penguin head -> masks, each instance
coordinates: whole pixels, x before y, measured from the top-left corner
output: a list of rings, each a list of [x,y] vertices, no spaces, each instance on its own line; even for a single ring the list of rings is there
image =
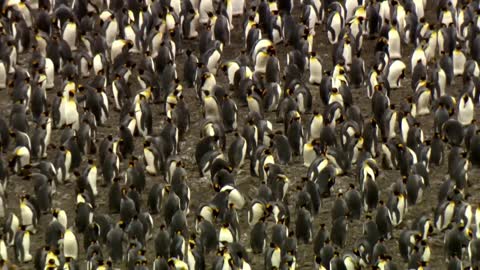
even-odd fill
[[[21,231],[27,231],[27,226],[25,225],[21,225],[17,228]]]
[[[175,264],[175,259],[173,258],[169,258],[167,263],[170,269],[176,269]]]
[[[317,265],[321,265],[322,264],[322,260],[320,256],[315,255],[315,262]]]
[[[117,226],[122,229],[125,229],[126,225],[124,221],[123,220],[119,220],[117,223]]]
[[[221,189],[220,185],[218,184],[220,183],[214,183],[213,186],[214,191],[219,192]]]
[[[144,148],[147,148],[151,146],[151,142],[149,140],[145,140],[144,143]]]

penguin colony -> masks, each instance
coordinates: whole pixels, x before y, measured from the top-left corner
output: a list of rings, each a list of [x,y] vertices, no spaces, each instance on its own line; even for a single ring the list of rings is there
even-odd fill
[[[0,239],[0,269],[213,269],[217,270],[236,269],[480,269],[480,209],[476,204],[476,179],[472,176],[480,162],[480,136],[475,119],[480,89],[480,2],[476,0],[300,0],[171,0],[49,1],[1,0],[0,39],[0,106],[0,217],[4,224]]]

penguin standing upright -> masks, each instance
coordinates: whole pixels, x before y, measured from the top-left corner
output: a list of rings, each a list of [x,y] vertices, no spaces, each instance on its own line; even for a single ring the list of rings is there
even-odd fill
[[[204,104],[204,113],[205,119],[208,119],[212,121],[219,121],[223,118],[221,118],[220,109],[218,101],[215,96],[212,96],[209,91],[204,91],[205,96],[204,96],[203,100]]]
[[[13,213],[9,213],[6,218],[4,223],[5,239],[6,241],[8,246],[13,246],[15,241],[15,236],[20,227],[20,222],[17,216]]]
[[[233,99],[231,99],[229,95],[225,95],[222,102],[221,103],[222,116],[224,124],[225,130],[225,132],[229,132],[236,131],[238,126],[237,122],[238,114],[237,116],[238,110],[237,105]]]
[[[457,45],[453,51],[452,57],[453,67],[453,75],[456,76],[462,76],[464,72],[465,64],[467,60],[467,59],[462,49],[461,45]]]
[[[309,79],[309,83],[316,85],[320,85],[321,81],[322,81],[323,69],[322,64],[320,60],[317,56],[315,52],[311,52],[309,57],[308,60],[308,68],[310,72]]]
[[[38,218],[39,213],[35,207],[28,199],[29,196],[25,195],[23,195],[20,199],[21,225],[26,227],[24,228],[30,232],[35,233],[38,222],[39,216]]]
[[[242,165],[245,159],[247,152],[247,142],[244,137],[237,133],[235,133],[235,139],[230,146],[228,150],[228,157],[230,164],[233,168],[240,168]]]
[[[185,62],[184,69],[184,78],[185,86],[188,87],[196,87],[195,82],[196,84],[197,72],[198,64],[199,60],[198,59],[193,53],[190,49],[186,51],[187,58]]]
[[[458,104],[458,111],[457,120],[464,126],[471,124],[473,119],[474,119],[474,105],[473,100],[470,95],[466,92],[461,96],[459,101]]]
[[[73,232],[70,228],[69,228],[65,230],[62,244],[63,246],[63,253],[66,258],[69,257],[75,260],[77,260],[78,254],[78,243],[77,238]]]
[[[71,51],[75,51],[77,48],[77,25],[75,21],[74,21],[72,17],[64,26],[63,28],[62,37],[68,45],[69,46]]]
[[[292,150],[293,155],[297,156],[302,154],[303,148],[304,139],[303,128],[301,121],[301,118],[298,112],[295,112],[295,116],[289,121],[291,121],[286,131],[288,139],[289,142]]]
[[[18,173],[22,171],[25,166],[30,165],[31,157],[30,149],[24,146],[19,146],[14,149],[13,157],[10,161],[10,165],[15,173]]]
[[[365,82],[365,63],[361,55],[360,51],[357,51],[357,54],[353,57],[352,62],[350,68],[349,77],[350,81],[350,85],[355,88],[361,87]]]
[[[430,113],[430,106],[432,94],[431,95],[431,90],[428,88],[421,88],[416,92],[415,97],[415,101],[416,105],[417,115],[420,116],[426,115]]]
[[[397,22],[394,20],[388,32],[388,43],[389,55],[391,59],[399,59],[402,57],[401,52],[401,40],[400,35],[397,29]]]
[[[62,97],[60,105],[60,119],[59,126],[61,127],[67,125],[72,125],[73,130],[78,130],[79,128],[79,122],[80,122],[78,109],[78,105],[75,99],[75,92],[73,91],[69,91],[68,94]]]
[[[343,27],[343,19],[341,14],[338,10],[334,10],[330,12],[330,13],[327,20],[327,31],[328,37],[330,44],[334,44],[338,41],[340,34],[341,30]]]
[[[30,252],[31,239],[30,238],[30,231],[26,230],[25,226],[22,226],[21,228],[15,235],[14,251],[16,259],[19,263],[27,263],[33,260],[33,257]]]
[[[97,196],[98,193],[97,188],[97,168],[93,160],[90,160],[88,161],[89,167],[86,168],[84,172],[84,176],[87,180],[90,187],[92,191],[94,196]]]
[[[121,221],[115,226],[117,227],[110,229],[110,230],[107,235],[107,247],[109,251],[110,257],[113,263],[118,263],[123,260],[124,248],[124,242],[126,241],[126,237],[124,229],[125,228],[125,224]]]
[[[387,78],[389,86],[391,89],[395,89],[401,87],[401,80],[406,77],[405,76],[406,67],[404,63],[400,60],[393,60],[389,66],[387,68]]]
[[[8,67],[6,63],[4,61],[0,61],[0,89],[5,89],[7,86],[7,78],[8,74],[7,71]]]

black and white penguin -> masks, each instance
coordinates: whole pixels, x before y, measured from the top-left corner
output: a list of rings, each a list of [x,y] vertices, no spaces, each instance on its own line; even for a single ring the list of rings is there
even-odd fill
[[[346,217],[339,217],[334,220],[333,221],[332,225],[332,229],[330,233],[330,238],[332,242],[332,243],[341,248],[345,247],[348,231],[348,222]]]
[[[268,135],[272,137],[270,143],[272,146],[274,150],[275,158],[278,162],[279,164],[284,165],[288,164],[291,160],[292,156],[292,151],[288,138],[279,131],[278,131],[274,134],[270,134]],[[266,143],[265,141],[264,139],[264,143]]]
[[[328,16],[327,23],[327,29],[328,37],[330,44],[336,44],[338,40],[342,29],[344,24],[344,18],[343,18],[341,13],[337,10],[332,10]]]
[[[62,244],[63,248],[63,253],[65,257],[69,257],[75,260],[77,259],[78,255],[78,250],[79,248],[77,238],[72,229],[68,228],[64,232]]]
[[[20,217],[21,225],[26,227],[25,228],[25,229],[32,233],[36,233],[39,218],[39,214],[37,209],[35,207],[29,200],[29,196],[23,195],[20,199]]]
[[[471,124],[473,119],[474,119],[474,103],[472,97],[466,92],[460,97],[457,110],[458,110],[457,120],[464,126]]]
[[[316,85],[320,85],[320,84],[322,80],[323,72],[323,68],[322,64],[320,60],[317,56],[315,52],[311,52],[309,57],[308,60],[308,68],[310,73],[309,78],[309,83]]]
[[[439,166],[443,163],[444,147],[444,143],[440,135],[440,133],[436,132],[433,135],[432,139],[430,141],[430,164],[435,164],[433,165]]]
[[[344,196],[348,209],[348,218],[351,219],[360,219],[362,211],[362,200],[360,192],[356,190],[354,185],[350,184],[348,189]]]
[[[349,79],[349,81],[352,87],[357,88],[358,88],[364,85],[366,79],[365,72],[365,63],[363,59],[360,54],[359,50],[356,55],[353,57],[352,62],[350,66]]]
[[[460,223],[449,230],[445,233],[444,248],[445,256],[450,257],[455,257],[462,258],[463,251],[464,247],[468,247],[468,244],[471,239],[472,235],[472,231],[468,228],[465,227],[465,225]]]
[[[234,100],[228,95],[224,95],[223,99],[221,103],[222,116],[225,129],[225,132],[229,133],[230,132],[236,131],[238,126],[237,120],[238,116],[238,109],[236,104]]]
[[[11,159],[9,164],[13,171],[13,172],[18,173],[22,171],[23,170],[25,166],[30,165],[31,159],[31,154],[29,148],[25,146],[17,146],[13,151],[13,155]]]
[[[265,219],[266,218],[262,217],[255,223],[254,224],[250,232],[250,247],[252,248],[252,252],[255,254],[260,254],[264,252],[266,248],[267,243],[266,242],[267,237]]]
[[[463,140],[464,136],[464,130],[462,124],[458,121],[454,119],[450,119],[443,123],[443,132],[445,140],[451,145],[454,146],[460,146]]]
[[[14,247],[14,253],[17,261],[21,263],[27,263],[33,260],[33,257],[30,252],[31,240],[31,234],[29,230],[27,230],[25,226],[23,226],[16,232],[15,236]]]
[[[364,211],[365,210],[366,211],[374,209],[376,209],[379,201],[379,188],[375,180],[369,177],[363,182],[362,186]]]
[[[60,118],[59,122],[57,126],[60,127],[71,125],[74,130],[78,130],[80,122],[78,109],[78,105],[75,98],[75,91],[69,91],[66,95],[62,96],[59,109],[60,114]]]
[[[452,55],[453,73],[454,76],[463,76],[465,65],[467,59],[464,53],[460,44],[458,44],[453,51]]]
[[[435,227],[437,230],[442,231],[446,229],[449,226],[453,219],[454,215],[454,211],[456,206],[455,201],[451,200],[447,200],[440,203],[437,207],[435,211],[435,218],[434,216]]]
[[[9,246],[13,246],[14,244],[16,232],[19,230],[20,226],[20,222],[17,216],[13,213],[8,213],[7,217],[6,217],[4,225],[5,235],[5,240],[7,245]]]
[[[303,126],[302,126],[300,114],[297,111],[290,121],[288,128],[286,131],[286,134],[292,150],[292,154],[297,156],[302,154],[303,149],[304,139]]]
[[[386,70],[387,78],[389,86],[392,89],[396,89],[401,87],[401,81],[404,77],[405,79],[406,66],[402,61],[397,59],[398,60],[393,60],[388,66]]]
[[[432,98],[432,94],[430,89],[425,87],[426,88],[420,88],[415,94],[414,101],[416,105],[416,114],[417,116],[421,116],[426,115],[430,113],[431,102]]]

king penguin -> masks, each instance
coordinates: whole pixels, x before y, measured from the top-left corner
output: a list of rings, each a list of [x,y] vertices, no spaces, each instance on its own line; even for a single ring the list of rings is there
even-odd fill
[[[230,146],[228,150],[228,157],[230,164],[233,168],[240,168],[242,165],[245,159],[247,150],[247,142],[244,137],[237,133],[235,133],[235,139]]]
[[[332,10],[329,15],[327,21],[327,29],[328,37],[330,44],[334,44],[338,41],[342,27],[343,27],[343,21],[344,19],[339,11],[335,10]]]
[[[31,233],[24,227],[26,226],[22,226],[20,230],[16,232],[15,239],[14,250],[15,256],[18,262],[21,263],[27,263],[33,260],[33,257],[30,252],[31,238],[30,240]]]
[[[454,49],[452,54],[453,70],[453,75],[456,76],[462,76],[464,72],[465,62],[466,64],[467,59],[462,49],[461,45],[458,44],[455,49]]]
[[[308,68],[310,72],[309,79],[309,83],[316,85],[320,85],[321,81],[322,81],[323,69],[322,64],[320,60],[317,56],[315,52],[311,52],[309,57],[308,60]]]
[[[474,118],[474,105],[472,97],[466,91],[460,98],[458,105],[458,111],[457,120],[464,126],[466,126],[470,124]]]
[[[401,60],[393,60],[389,66],[387,68],[387,78],[389,86],[392,89],[396,89],[400,87],[401,87],[401,80],[406,77],[405,76],[406,66]]]
[[[23,195],[20,199],[21,225],[26,227],[25,228],[30,232],[35,233],[38,222],[39,217],[37,216],[39,215],[37,210],[35,207],[28,199],[29,196],[25,195]]]
[[[77,238],[72,229],[69,228],[65,230],[62,242],[63,248],[63,254],[65,257],[69,257],[75,260],[77,259],[78,255],[78,248],[79,250]]]

